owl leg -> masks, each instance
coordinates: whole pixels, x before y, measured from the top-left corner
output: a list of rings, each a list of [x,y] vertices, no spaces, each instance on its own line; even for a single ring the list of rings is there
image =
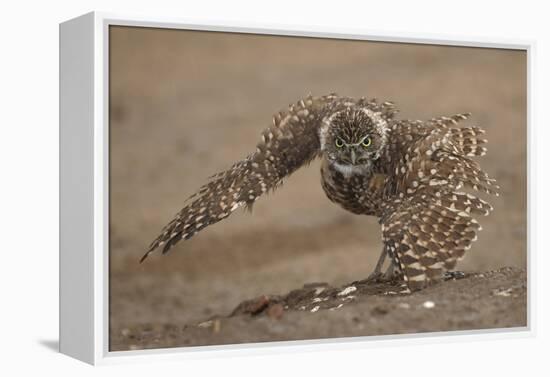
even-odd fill
[[[395,264],[391,263],[390,264],[383,275],[383,280],[386,281],[392,281],[396,274],[395,273],[394,265]]]
[[[386,249],[384,248],[383,248],[375,267],[374,271],[363,281],[365,282],[380,281],[383,276],[382,272],[381,271],[387,255]]]
[[[398,274],[398,269],[395,269],[394,263],[390,259],[390,264],[384,273],[382,273],[382,268],[388,254],[387,249],[384,247],[381,252],[375,267],[372,273],[365,279],[354,283],[390,282],[394,280]]]

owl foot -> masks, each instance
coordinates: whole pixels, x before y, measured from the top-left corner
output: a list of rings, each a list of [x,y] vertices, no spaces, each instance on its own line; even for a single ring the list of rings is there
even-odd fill
[[[393,282],[398,278],[393,267],[393,264],[391,264],[384,273],[380,272],[380,268],[375,268],[375,270],[365,279],[355,282],[354,283],[360,284],[364,284],[385,283]]]
[[[465,277],[465,273],[461,271],[446,271],[443,277],[443,280],[447,281],[450,280],[455,280],[462,279]]]
[[[356,282],[360,284],[379,283],[386,281],[388,276],[388,272],[392,266],[390,264],[390,267],[386,273],[382,273],[381,270],[387,255],[385,248],[380,255],[374,270],[366,279]]]
[[[367,284],[372,283],[381,283],[385,275],[382,272],[378,271],[373,271],[367,278],[360,281],[359,283]]]

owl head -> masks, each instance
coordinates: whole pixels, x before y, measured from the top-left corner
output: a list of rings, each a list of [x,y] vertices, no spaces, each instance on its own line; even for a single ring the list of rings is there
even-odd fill
[[[322,127],[320,131],[321,147],[322,152],[328,162],[343,172],[362,171],[371,167],[373,162],[379,158],[386,145],[388,125],[385,119],[378,113],[364,107],[349,107],[343,110],[338,111],[324,118]]]

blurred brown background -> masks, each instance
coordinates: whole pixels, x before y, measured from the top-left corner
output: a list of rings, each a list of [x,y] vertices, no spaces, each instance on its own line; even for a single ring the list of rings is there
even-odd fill
[[[364,278],[371,272],[381,249],[380,228],[375,218],[355,216],[329,202],[321,188],[318,162],[294,174],[277,192],[258,201],[251,216],[241,211],[173,248],[168,256],[153,255],[142,265],[137,263],[149,244],[205,179],[253,151],[261,130],[270,124],[272,114],[309,93],[320,95],[335,92],[341,95],[374,97],[397,102],[401,118],[424,119],[463,112],[473,112],[470,124],[486,128],[490,152],[480,163],[502,186],[501,197],[491,199],[496,211],[481,220],[484,230],[458,269],[479,271],[505,266],[526,267],[526,55],[525,51],[269,36],[125,27],[110,27],[110,327],[113,335],[134,324],[161,323],[184,324],[231,311],[241,300],[268,293],[283,293],[309,282],[324,281],[335,285]]]

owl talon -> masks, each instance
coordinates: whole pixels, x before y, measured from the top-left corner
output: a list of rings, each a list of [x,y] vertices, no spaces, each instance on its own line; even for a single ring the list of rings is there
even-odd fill
[[[385,275],[378,271],[373,271],[368,277],[362,280],[356,281],[353,282],[352,285],[363,285],[374,284],[383,282],[383,280],[382,280],[384,276]]]
[[[443,280],[447,281],[450,280],[456,280],[465,278],[465,273],[461,271],[446,271],[443,277]]]
[[[385,275],[379,271],[375,271],[369,275],[365,280],[367,282],[372,282],[379,283],[383,281]]]
[[[390,265],[387,270],[383,274],[379,269],[375,269],[367,278],[359,281],[354,282],[353,284],[363,284],[384,283],[388,283],[393,282],[396,278],[395,269],[394,271],[393,265]]]

